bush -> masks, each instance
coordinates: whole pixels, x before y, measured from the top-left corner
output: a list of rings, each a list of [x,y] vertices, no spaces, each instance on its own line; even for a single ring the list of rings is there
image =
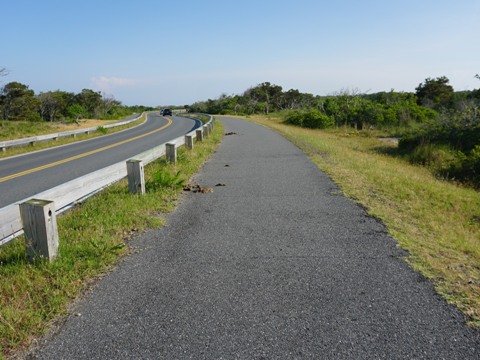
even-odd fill
[[[461,164],[465,158],[465,154],[460,151],[456,151],[446,145],[442,145],[427,143],[418,146],[413,150],[409,156],[410,162],[431,167],[435,172],[447,175],[450,170],[461,167]]]
[[[311,128],[322,128],[320,129],[332,127],[334,126],[334,120],[330,117],[323,113],[317,110],[310,110],[304,114],[303,125],[304,127]]]
[[[303,117],[301,112],[297,111],[290,111],[285,118],[284,122],[288,124],[289,124],[302,127],[303,125]]]
[[[427,166],[437,175],[447,179],[454,179],[461,182],[469,184],[476,188],[480,188],[480,127],[438,127],[421,130],[416,134],[408,134],[401,138],[399,144],[399,148],[404,151],[409,161],[413,163]]]
[[[442,172],[446,177],[453,178],[471,185],[476,189],[480,189],[480,145],[478,145],[467,155],[460,152],[459,162],[450,164],[450,167]]]
[[[332,127],[334,126],[334,121],[333,117],[327,115],[317,110],[311,110],[306,112],[293,111],[289,113],[285,119],[285,123],[302,127],[320,129]]]
[[[437,124],[436,127],[432,125],[417,129],[416,133],[411,132],[404,135],[399,142],[399,148],[408,152],[410,152],[418,146],[425,143],[441,144],[451,146],[453,149],[460,150],[466,153],[472,151],[476,145],[480,145],[480,126],[473,127],[455,126],[442,126]]]

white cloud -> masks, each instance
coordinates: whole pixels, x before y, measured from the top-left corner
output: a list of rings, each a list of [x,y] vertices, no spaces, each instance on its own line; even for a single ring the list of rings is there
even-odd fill
[[[116,89],[122,87],[129,87],[137,85],[141,81],[131,79],[116,77],[98,76],[100,77],[92,77],[91,80],[92,86],[96,91],[107,92],[111,92]]]

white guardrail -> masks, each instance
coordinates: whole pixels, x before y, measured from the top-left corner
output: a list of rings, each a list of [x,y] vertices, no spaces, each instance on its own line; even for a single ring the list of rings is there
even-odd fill
[[[13,140],[6,141],[0,142],[0,150],[5,151],[6,149],[11,147],[22,146],[39,142],[51,140],[55,140],[59,138],[66,137],[75,136],[79,134],[88,134],[97,131],[99,128],[99,126],[93,127],[80,129],[67,131],[58,133],[54,133]],[[136,121],[141,118],[142,114],[136,117],[137,118],[122,121],[100,126],[107,129],[110,128],[129,124],[130,123]]]
[[[210,119],[206,124],[186,134],[123,161],[104,168],[70,181],[7,206],[0,209],[0,247],[9,242],[23,233],[23,225],[21,220],[19,203],[20,204],[30,199],[38,199],[54,201],[56,214],[63,212],[85,199],[95,194],[110,185],[126,177],[127,173],[126,161],[131,159],[142,160],[145,165],[157,159],[166,154],[166,144],[173,144],[177,147],[185,145],[185,136],[191,136],[194,140],[197,136],[196,131],[200,129],[207,134],[211,131],[213,124],[213,116],[209,115]]]

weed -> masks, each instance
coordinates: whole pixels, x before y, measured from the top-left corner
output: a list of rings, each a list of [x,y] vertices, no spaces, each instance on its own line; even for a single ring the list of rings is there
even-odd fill
[[[102,126],[98,126],[97,129],[97,130],[99,133],[105,135],[103,134],[107,134],[108,130],[108,129]]]
[[[166,188],[178,189],[184,186],[185,180],[182,176],[180,169],[176,172],[171,172],[164,168],[160,168],[152,174],[151,181],[146,184],[146,187],[151,189]]]

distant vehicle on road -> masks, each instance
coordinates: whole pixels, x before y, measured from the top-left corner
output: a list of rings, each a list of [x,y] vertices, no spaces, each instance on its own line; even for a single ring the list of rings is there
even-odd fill
[[[172,116],[172,110],[168,108],[164,109],[163,108],[160,112],[161,115],[166,116]]]

